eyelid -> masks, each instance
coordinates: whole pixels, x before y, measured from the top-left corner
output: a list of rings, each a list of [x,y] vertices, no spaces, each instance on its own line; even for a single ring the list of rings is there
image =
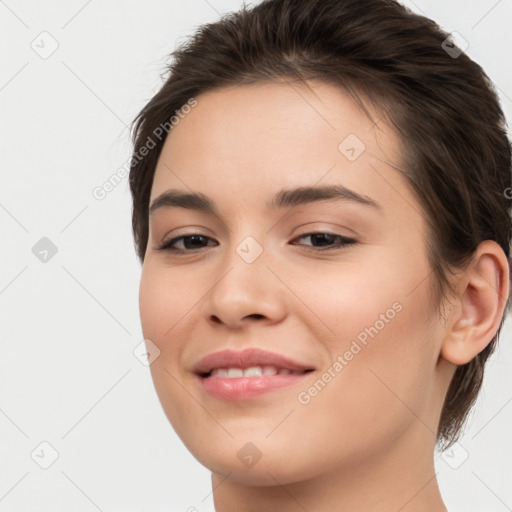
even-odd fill
[[[359,243],[357,239],[326,230],[319,229],[315,230],[307,230],[294,236],[289,243],[307,237],[318,235],[325,235],[333,237],[341,241],[331,243],[324,247],[318,247],[310,246],[298,243],[292,243],[290,244],[302,247],[311,252],[318,253],[340,250]],[[189,254],[196,254],[211,245],[194,249],[180,249],[171,246],[185,239],[195,237],[207,239],[207,244],[211,241],[215,241],[218,246],[218,243],[215,239],[207,235],[197,232],[179,234],[168,239],[159,244],[155,249],[159,251],[166,251],[172,254],[178,255]]]

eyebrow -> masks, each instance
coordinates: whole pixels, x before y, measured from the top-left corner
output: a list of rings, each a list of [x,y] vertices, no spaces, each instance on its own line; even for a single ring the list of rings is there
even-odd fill
[[[382,206],[374,200],[367,196],[360,194],[341,185],[327,185],[329,186],[301,187],[279,191],[271,200],[266,203],[267,208],[271,210],[283,209],[283,208],[309,204],[319,201],[330,200],[347,201],[373,208],[377,210],[381,210]],[[189,193],[174,189],[170,189],[154,199],[149,209],[150,216],[156,211],[162,208],[178,207],[206,212],[219,216],[218,210],[214,201],[207,196],[201,193]]]

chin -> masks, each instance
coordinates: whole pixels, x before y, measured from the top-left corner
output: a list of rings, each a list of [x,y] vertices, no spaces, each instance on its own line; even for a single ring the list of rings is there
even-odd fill
[[[253,436],[242,434],[221,442],[202,441],[208,437],[206,433],[200,433],[201,442],[188,438],[181,438],[187,448],[199,463],[211,471],[231,481],[246,485],[257,486],[266,486],[285,485],[310,479],[315,472],[321,473],[324,464],[315,464],[315,454],[307,443],[296,443],[291,441],[289,437],[280,438],[276,436],[275,440],[264,439],[266,434],[261,436],[261,441],[247,441]]]

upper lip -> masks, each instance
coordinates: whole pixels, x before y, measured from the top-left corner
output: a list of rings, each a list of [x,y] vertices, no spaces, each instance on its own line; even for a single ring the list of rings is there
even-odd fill
[[[194,372],[200,375],[209,374],[213,369],[220,368],[240,368],[244,369],[254,366],[273,366],[279,369],[288,369],[294,371],[314,370],[314,368],[297,362],[283,355],[255,348],[248,348],[241,351],[237,351],[228,349],[219,351],[209,354],[200,360],[194,367]]]

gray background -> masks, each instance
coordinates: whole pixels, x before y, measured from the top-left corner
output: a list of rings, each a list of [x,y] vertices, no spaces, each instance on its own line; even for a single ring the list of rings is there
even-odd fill
[[[128,124],[159,87],[166,57],[194,28],[242,5],[242,0],[132,1],[67,1],[27,2],[0,0],[0,158],[1,166],[0,213],[2,244],[0,271],[0,511],[213,511],[209,474],[182,445],[165,418],[154,391],[148,369],[132,353],[142,340],[138,309],[138,285],[140,267],[133,248],[130,227],[130,197],[126,178],[99,201],[92,192],[126,164],[130,154]],[[452,452],[435,458],[441,490],[450,511],[504,512],[512,509],[511,464],[512,384],[512,329],[507,319],[500,346],[489,365],[483,389],[466,434]],[[437,0],[404,0],[405,4],[437,21],[445,30],[459,32],[469,43],[467,53],[483,66],[497,86],[506,112],[512,122],[512,73],[510,67],[512,4],[510,0],[451,1]]]

